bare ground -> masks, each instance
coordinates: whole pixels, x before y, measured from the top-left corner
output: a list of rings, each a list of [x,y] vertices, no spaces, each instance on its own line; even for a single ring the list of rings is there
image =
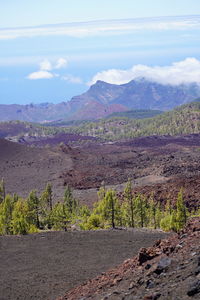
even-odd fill
[[[193,218],[182,232],[171,235],[168,239],[157,241],[153,247],[140,249],[138,255],[125,261],[124,263],[113,269],[90,280],[86,283],[79,286],[71,290],[63,297],[58,300],[62,300],[134,300],[187,300],[191,299],[196,300],[200,300],[200,218]]]
[[[108,143],[104,144],[95,142],[89,145],[84,145],[73,148],[66,145],[58,146],[51,148],[33,148],[29,146],[13,143],[0,139],[0,177],[4,177],[6,184],[7,192],[13,193],[15,192],[22,196],[27,196],[31,189],[37,189],[40,193],[49,181],[53,186],[54,197],[56,201],[62,197],[66,185],[68,184],[74,189],[74,193],[81,202],[91,205],[97,199],[96,192],[104,180],[105,186],[112,186],[118,190],[122,189],[127,180],[131,178],[135,187],[140,186],[145,186],[157,184],[163,184],[170,179],[172,190],[175,190],[176,183],[179,182],[179,187],[186,179],[189,184],[187,186],[189,192],[188,196],[191,201],[196,201],[200,196],[200,192],[198,188],[194,194],[191,187],[199,186],[200,166],[200,135],[196,134],[194,135],[175,137],[165,136],[158,137],[154,136],[134,139],[130,141],[122,143]]]
[[[157,231],[143,230],[118,230],[86,232],[49,232],[24,236],[0,236],[0,300],[28,300],[32,299],[43,300],[50,300],[62,295],[71,288],[82,283],[87,280],[96,276],[102,272],[104,272],[136,254],[141,247],[146,247],[152,245],[156,239],[162,238],[167,235]]]

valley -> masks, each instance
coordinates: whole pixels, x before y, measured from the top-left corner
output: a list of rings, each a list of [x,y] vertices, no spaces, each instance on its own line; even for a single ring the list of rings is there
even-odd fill
[[[152,117],[138,120],[121,116],[109,118],[94,122],[84,122],[66,125],[62,123],[45,125],[14,121],[0,123],[0,173],[5,183],[5,194],[18,195],[25,200],[33,189],[41,200],[46,185],[50,183],[52,190],[53,210],[62,203],[65,191],[68,186],[73,190],[73,196],[84,210],[87,206],[91,211],[91,221],[93,216],[92,210],[94,203],[98,201],[98,191],[103,188],[107,190],[115,190],[120,204],[124,202],[124,191],[128,181],[131,180],[133,197],[140,195],[149,201],[153,197],[155,204],[165,208],[170,200],[171,207],[175,208],[178,194],[181,189],[186,209],[190,212],[198,212],[200,207],[200,145],[199,122],[199,100],[177,108],[172,111]],[[121,295],[128,296],[135,292],[134,287],[138,287],[139,299],[143,300],[148,288],[144,288],[143,283],[135,282],[132,288],[130,276],[131,272],[135,272],[138,279],[144,273],[147,287],[146,265],[142,264],[141,268],[137,269],[138,257],[130,258],[153,244],[157,245],[155,241],[169,236],[158,228],[154,230],[150,219],[150,229],[144,228],[126,229],[117,225],[117,229],[99,229],[109,227],[91,227],[99,230],[87,230],[90,218],[86,209],[86,218],[79,215],[78,220],[74,219],[65,233],[62,219],[59,227],[48,228],[49,224],[41,215],[45,212],[40,212],[40,232],[26,235],[0,236],[1,266],[4,276],[0,277],[0,292],[2,299],[11,300],[16,298],[23,299],[69,299],[73,300],[82,299],[79,295],[85,295],[86,299],[102,299],[102,294],[110,299],[120,299]],[[156,248],[159,254],[152,257],[154,266],[159,258],[166,255],[165,248]],[[174,249],[174,244],[179,242],[176,234],[167,243],[169,249]],[[179,257],[175,256],[178,266],[182,264],[182,253]],[[195,261],[188,265],[185,274],[189,274],[189,270],[195,265]],[[164,279],[158,277],[156,282],[165,283]],[[196,248],[198,247],[195,237],[191,237]],[[136,223],[137,227],[141,227],[140,222],[137,216]],[[159,210],[163,218],[167,212]],[[133,260],[134,267],[130,266]],[[127,283],[131,288],[127,288]],[[127,289],[126,294],[122,294]]]

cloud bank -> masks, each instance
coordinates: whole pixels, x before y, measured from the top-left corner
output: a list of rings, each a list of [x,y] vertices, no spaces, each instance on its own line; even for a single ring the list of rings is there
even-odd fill
[[[109,35],[116,34],[120,34],[143,31],[156,31],[177,30],[181,30],[200,29],[200,16],[199,15],[195,16],[190,16],[168,17],[162,17],[120,20],[111,20],[99,21],[87,22],[73,23],[50,25],[46,25],[34,27],[12,28],[0,29],[0,39],[10,39],[41,36],[65,36],[78,37],[80,38],[90,36]]]
[[[130,69],[126,70],[114,69],[107,70],[97,73],[87,85],[92,85],[98,80],[104,81],[108,83],[115,84],[124,84],[134,79],[139,78],[145,78],[152,81],[158,82],[162,84],[167,84],[176,85],[184,83],[200,83],[200,60],[190,57],[192,58],[187,58],[183,61],[175,62],[168,66],[152,66],[154,67],[138,64],[140,65],[135,65]]]

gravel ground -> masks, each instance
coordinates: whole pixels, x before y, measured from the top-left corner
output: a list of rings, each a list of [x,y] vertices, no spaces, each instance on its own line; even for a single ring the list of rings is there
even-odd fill
[[[87,280],[121,263],[126,259],[135,255],[141,247],[146,247],[152,245],[155,240],[165,237],[167,235],[159,231],[137,230],[107,230],[109,231],[77,232],[49,232],[24,236],[0,236],[0,300],[24,300],[35,299],[50,300],[62,295],[71,288],[82,283]]]

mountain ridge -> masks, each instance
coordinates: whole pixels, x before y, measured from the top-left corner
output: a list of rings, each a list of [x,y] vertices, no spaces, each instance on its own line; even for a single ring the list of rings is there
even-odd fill
[[[176,85],[166,85],[147,80],[144,78],[139,78],[122,85],[111,84],[100,80],[94,84],[84,93],[80,95],[72,97],[70,101],[58,103],[58,104],[47,103],[23,105],[17,104],[5,105],[7,104],[0,104],[0,121],[9,121],[16,120],[34,122],[45,122],[61,120],[69,121],[74,120],[85,120],[100,119],[117,112],[124,112],[130,110],[146,109],[167,111],[177,106],[193,101],[200,96],[200,86],[196,83]]]

